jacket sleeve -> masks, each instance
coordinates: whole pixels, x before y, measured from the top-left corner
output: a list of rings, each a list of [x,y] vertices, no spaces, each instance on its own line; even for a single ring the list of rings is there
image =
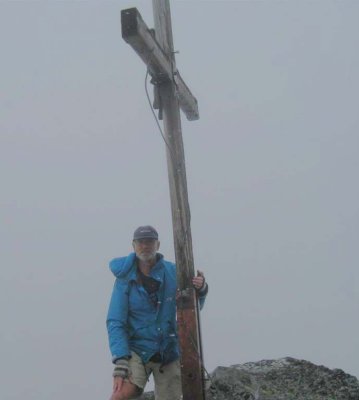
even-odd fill
[[[201,311],[203,307],[205,302],[206,297],[208,293],[208,287],[209,289],[207,282],[205,282],[205,286],[198,292],[198,296],[200,308]]]
[[[116,279],[114,286],[108,311],[106,325],[107,325],[109,344],[112,356],[113,364],[119,358],[131,355],[128,338],[128,327],[127,323],[128,311],[128,283],[118,279]]]

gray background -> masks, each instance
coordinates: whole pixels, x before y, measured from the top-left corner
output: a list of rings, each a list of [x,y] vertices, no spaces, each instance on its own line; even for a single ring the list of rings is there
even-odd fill
[[[288,356],[305,359],[359,376],[358,168],[359,8],[358,1],[266,1],[172,1],[172,15],[177,64],[184,78],[199,101],[201,120],[183,124],[196,267],[205,270],[211,292],[202,315],[205,356],[208,371],[218,366]],[[164,255],[173,260],[173,242],[164,144],[158,132],[144,92],[145,65],[121,38],[120,9],[136,6],[149,26],[153,25],[151,1],[0,2],[0,134],[1,207],[0,352],[1,399],[55,400],[82,398],[92,400],[110,397],[112,370],[104,325],[113,279],[107,267],[109,259],[130,252],[132,231],[139,225],[150,223],[159,229]]]

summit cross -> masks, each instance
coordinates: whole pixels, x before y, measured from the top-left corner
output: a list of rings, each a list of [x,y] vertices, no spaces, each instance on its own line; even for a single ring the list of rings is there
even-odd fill
[[[187,185],[185,163],[180,114],[180,108],[190,121],[199,119],[197,101],[181,77],[176,67],[175,61],[169,0],[152,0],[155,30],[149,29],[136,8],[121,10],[122,37],[131,46],[144,62],[151,77],[151,81],[154,85],[154,108],[159,109],[159,116],[163,121],[166,146],[174,241],[177,275],[178,298],[177,303],[177,317],[179,341],[181,350],[181,369],[183,400],[205,400],[203,357],[201,340],[198,298],[191,282],[194,275],[194,266]]]

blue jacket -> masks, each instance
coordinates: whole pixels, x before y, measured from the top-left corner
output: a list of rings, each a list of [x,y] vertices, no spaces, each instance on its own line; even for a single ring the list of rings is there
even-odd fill
[[[176,319],[176,265],[164,260],[163,256],[159,254],[159,259],[151,271],[150,276],[159,281],[160,285],[158,292],[158,302],[155,306],[144,288],[138,281],[137,276],[136,257],[134,252],[128,256],[114,259],[110,262],[110,269],[116,277],[107,317],[107,327],[113,363],[116,359],[126,356],[130,356],[132,351],[138,354],[145,364],[155,354],[160,352],[164,365],[179,358],[179,350]],[[205,295],[200,298],[201,309],[204,303]]]

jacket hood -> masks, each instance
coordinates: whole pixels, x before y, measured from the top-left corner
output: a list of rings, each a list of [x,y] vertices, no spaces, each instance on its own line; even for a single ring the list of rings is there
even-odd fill
[[[134,262],[136,256],[135,253],[132,253],[125,257],[115,258],[114,259],[110,261],[109,266],[110,269],[113,274],[118,278],[122,278],[126,276],[130,271],[132,266],[133,266]]]
[[[133,269],[135,258],[136,260],[136,255],[134,252],[129,254],[129,255],[125,257],[115,258],[109,262],[109,268],[116,278],[121,278],[130,277],[131,273],[134,272],[134,267]],[[163,255],[159,253],[157,253],[157,257],[158,257],[157,263],[161,261],[163,259]]]

